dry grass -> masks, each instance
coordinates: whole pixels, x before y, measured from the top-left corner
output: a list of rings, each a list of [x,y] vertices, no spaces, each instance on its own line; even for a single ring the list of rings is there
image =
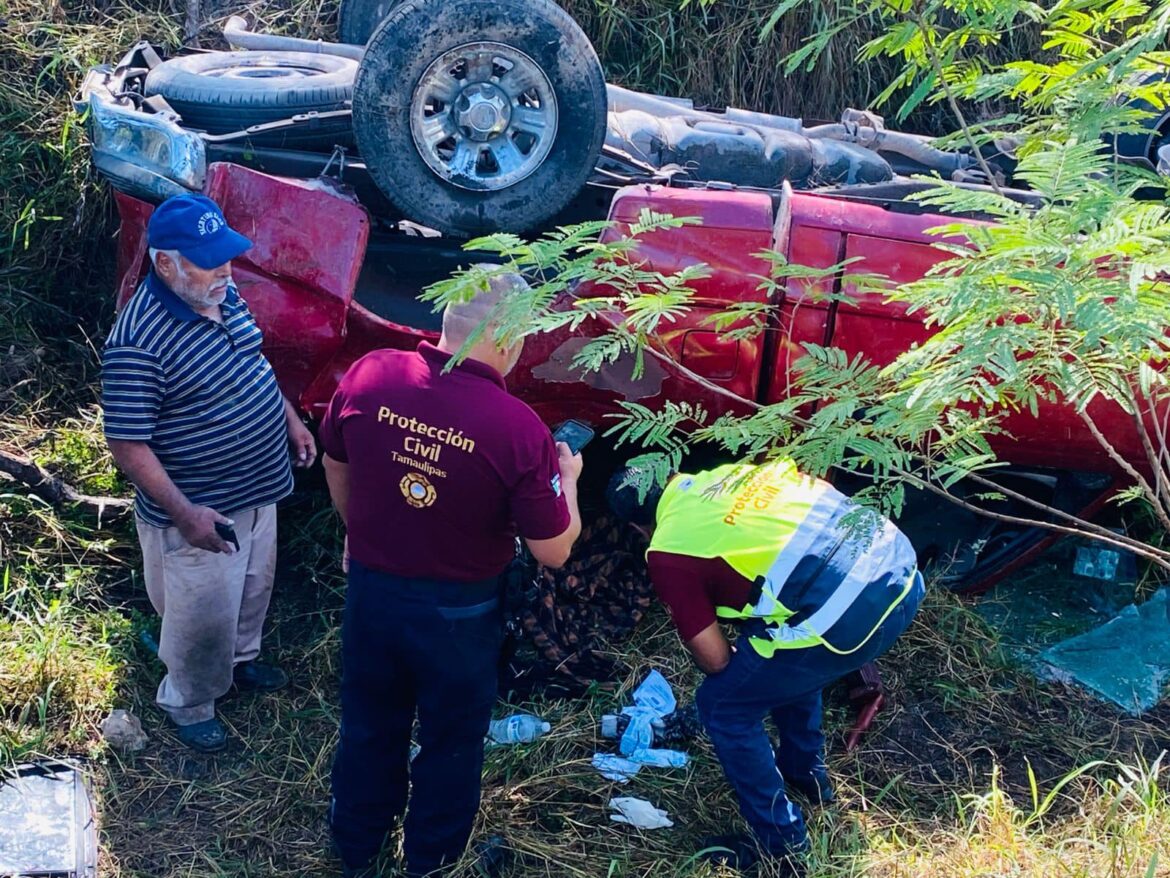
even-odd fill
[[[0,763],[48,752],[85,756],[101,803],[104,878],[323,876],[336,874],[324,827],[328,769],[336,736],[337,630],[343,585],[335,567],[339,533],[320,490],[301,490],[284,513],[282,563],[266,649],[293,674],[294,687],[276,697],[238,696],[224,702],[222,714],[237,736],[227,752],[210,758],[180,750],[152,702],[161,668],[137,637],[156,625],[138,578],[138,557],[129,521],[95,522],[52,512],[0,481]],[[1159,753],[1170,745],[1166,707],[1139,722],[1069,691],[1040,685],[1021,672],[980,620],[954,599],[934,593],[919,622],[883,665],[893,701],[859,751],[845,756],[839,746],[847,717],[836,692],[827,722],[835,738],[830,762],[842,789],[841,807],[813,818],[812,875],[947,878],[951,876],[1152,876],[1170,873],[1170,811]],[[94,490],[121,490],[102,446],[95,406],[96,348],[111,316],[110,212],[106,190],[90,174],[80,130],[64,108],[87,65],[109,60],[141,34],[172,45],[178,40],[181,4],[160,0],[0,0],[0,228],[0,443],[28,452]],[[646,797],[670,812],[677,825],[670,831],[640,833],[608,822],[604,803],[619,790],[589,769],[599,717],[622,699],[600,695],[584,702],[532,705],[556,726],[546,740],[490,754],[479,831],[501,831],[521,856],[513,876],[662,876],[711,874],[689,860],[699,837],[736,823],[732,796],[705,743],[694,746],[694,765],[683,771],[645,772],[619,792]],[[816,75],[782,80],[775,64],[817,21],[788,21],[763,45],[755,37],[770,0],[730,0],[677,12],[669,0],[570,0],[616,80],[653,90],[691,94],[701,100],[818,116],[863,103],[885,81],[879,69],[852,64],[852,50],[866,35],[851,33]],[[650,666],[662,669],[684,696],[697,681],[660,611],[646,621],[626,653],[628,690]],[[327,0],[207,4],[215,12],[246,8],[267,27],[310,36],[330,36],[336,4]],[[145,752],[124,758],[103,749],[96,727],[111,705],[141,714],[152,740]],[[1107,762],[1068,784],[1045,813],[1033,803],[1029,764],[1042,800],[1063,777],[1098,758]]]
[[[965,605],[936,592],[916,625],[882,665],[893,702],[857,753],[843,754],[840,744],[848,719],[839,691],[830,695],[831,766],[843,795],[840,808],[813,816],[812,876],[1138,876],[1164,874],[1156,864],[1170,862],[1170,808],[1158,753],[1168,745],[1166,708],[1140,721],[1070,691],[1042,686],[1016,668],[993,634]],[[302,491],[285,514],[282,565],[266,649],[293,674],[293,690],[274,697],[236,696],[224,702],[221,713],[237,736],[227,752],[210,758],[179,749],[151,701],[160,666],[140,648],[130,661],[119,701],[142,715],[153,740],[145,752],[125,759],[110,753],[96,769],[102,784],[106,876],[258,876],[335,874],[324,825],[329,766],[336,737],[337,632],[343,587],[335,566],[338,532],[320,492]],[[589,766],[601,713],[612,711],[651,666],[661,669],[685,698],[698,680],[660,611],[652,614],[621,654],[630,667],[622,692],[571,702],[527,705],[553,723],[553,733],[534,744],[490,751],[478,833],[502,832],[519,858],[513,876],[706,876],[714,873],[689,861],[701,837],[737,824],[734,800],[706,743],[692,746],[693,764],[685,770],[641,773],[627,788],[605,781]],[[641,833],[608,822],[605,802],[618,794],[639,795],[666,809],[677,823],[672,830]],[[1106,762],[1068,784],[1045,809],[1032,802],[1030,765],[1041,803],[1064,777],[1097,758]],[[108,592],[123,613],[146,608],[128,576]]]

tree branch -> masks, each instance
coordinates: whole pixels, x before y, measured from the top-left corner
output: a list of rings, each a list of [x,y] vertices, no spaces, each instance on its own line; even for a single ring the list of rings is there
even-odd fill
[[[1166,512],[1164,499],[1170,489],[1170,479],[1163,464],[1162,456],[1165,452],[1164,436],[1159,437],[1162,444],[1161,455],[1153,446],[1145,423],[1142,402],[1149,402],[1149,410],[1157,430],[1157,416],[1152,400],[1134,392],[1132,400],[1135,425],[1148,461],[1153,470],[1157,490],[1153,492],[1152,503],[1155,507],[1155,511],[1164,528],[1170,530],[1170,526],[1164,523],[1170,519]]]
[[[1162,551],[1125,535],[1120,535],[1104,527],[1010,489],[976,473],[967,473],[964,478],[1046,514],[1073,523],[1074,527],[1059,525],[1053,522],[1009,516],[984,509],[910,472],[895,467],[890,470],[907,482],[936,494],[961,507],[992,519],[1050,530],[1065,535],[1087,536],[1128,550],[1155,561],[1161,566],[1170,569],[1170,552]],[[644,350],[711,392],[758,411],[765,407],[761,404],[743,397],[709,380],[651,346],[646,346]],[[811,421],[792,415],[787,415],[783,418],[796,426],[807,429],[812,426]],[[914,459],[929,465],[929,460],[914,453]]]
[[[88,495],[80,492],[72,486],[47,472],[31,460],[0,450],[0,472],[6,473],[28,487],[34,495],[56,507],[69,503],[80,505],[96,514],[100,523],[102,516],[107,509],[121,515],[132,508],[134,502],[129,499]]]
[[[1165,412],[1160,421],[1157,415],[1152,399],[1150,403],[1151,418],[1158,443],[1158,453],[1154,464],[1156,472],[1160,474],[1163,480],[1170,481],[1170,449],[1167,445],[1168,420],[1170,420],[1170,405],[1165,406]]]
[[[1161,487],[1161,481],[1159,477],[1159,488],[1157,492],[1136,468],[1121,456],[1099,429],[1086,409],[1078,414],[1090,431],[1094,438],[1116,464],[1131,477],[1148,497],[1161,526],[1170,533],[1170,520],[1158,498]],[[1139,432],[1151,462],[1154,462],[1154,454],[1144,430],[1140,425],[1141,419],[1140,407],[1135,405],[1135,418],[1139,425]]]
[[[928,54],[934,74],[981,170],[987,178],[987,183],[998,196],[1003,197],[1003,193],[995,176],[981,151],[976,143],[969,124],[945,78],[945,74],[930,32],[920,12],[915,12],[912,17],[923,36],[923,44]]]
[[[199,34],[201,23],[201,0],[186,0],[186,18],[184,28],[184,43],[194,47],[199,47]]]
[[[1070,527],[989,511],[958,497],[943,489],[912,474],[902,474],[901,476],[922,489],[934,493],[967,510],[995,520],[1031,527],[1040,527],[1063,535],[1088,536],[1098,541],[1110,544],[1146,558],[1166,570],[1170,570],[1170,555],[1159,551],[1143,543],[1105,529],[1105,535],[1087,530],[1083,527]],[[1068,517],[1083,524],[1091,524],[1073,516]]]

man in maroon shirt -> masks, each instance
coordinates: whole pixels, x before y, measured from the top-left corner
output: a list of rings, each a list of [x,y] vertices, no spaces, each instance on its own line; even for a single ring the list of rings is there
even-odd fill
[[[824,761],[821,689],[885,652],[909,625],[925,592],[913,547],[892,522],[874,513],[867,513],[827,482],[802,475],[792,460],[779,457],[757,465],[727,464],[697,473],[678,473],[664,486],[640,495],[634,484],[643,474],[628,470],[613,476],[607,496],[615,514],[637,526],[650,541],[646,560],[654,588],[671,613],[683,642],[706,677],[695,693],[696,708],[754,837],[718,836],[705,841],[706,857],[745,866],[754,859],[756,847],[787,866],[780,874],[798,874],[808,840],[801,809],[786,796],[790,786],[814,803],[828,803],[834,796]],[[740,634],[733,648],[720,628],[719,620],[736,623]],[[774,751],[762,721],[770,715],[780,738]]]
[[[407,875],[434,874],[462,856],[479,803],[484,739],[497,692],[496,672],[503,631],[499,602],[500,576],[512,559],[517,533],[542,565],[562,567],[581,528],[575,492],[583,460],[558,443],[530,407],[508,394],[503,378],[517,362],[521,348],[499,349],[489,327],[462,362],[445,372],[453,356],[521,278],[505,274],[469,303],[447,305],[438,346],[424,343],[414,352],[379,350],[359,360],[344,377],[321,424],[320,435],[331,496],[348,529],[349,571],[342,637],[341,735],[332,775],[331,826],[347,875],[368,874],[384,840],[406,810],[409,778],[412,793],[402,841]],[[409,761],[410,736],[417,712],[420,752]]]

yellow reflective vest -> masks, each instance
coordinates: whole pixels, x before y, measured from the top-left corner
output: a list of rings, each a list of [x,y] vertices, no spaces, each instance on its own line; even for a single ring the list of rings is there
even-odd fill
[[[821,645],[837,653],[852,653],[866,643],[880,624],[922,580],[916,569],[915,553],[906,537],[887,519],[854,503],[826,482],[801,474],[790,459],[778,459],[759,466],[731,464],[691,475],[679,474],[667,485],[657,507],[656,528],[648,550],[702,558],[721,558],[753,584],[749,602],[744,607],[716,607],[717,616],[733,620],[760,619],[765,623],[765,635],[749,638],[754,648],[767,658],[779,650]]]

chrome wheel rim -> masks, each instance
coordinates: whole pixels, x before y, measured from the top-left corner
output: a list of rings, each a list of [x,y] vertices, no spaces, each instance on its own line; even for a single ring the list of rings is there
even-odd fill
[[[546,159],[556,136],[558,117],[556,99],[550,81],[538,64],[526,54],[510,46],[494,42],[476,42],[453,48],[435,59],[422,74],[412,96],[410,119],[412,138],[421,158],[437,176],[458,187],[474,191],[497,191],[511,186],[530,176]]]

